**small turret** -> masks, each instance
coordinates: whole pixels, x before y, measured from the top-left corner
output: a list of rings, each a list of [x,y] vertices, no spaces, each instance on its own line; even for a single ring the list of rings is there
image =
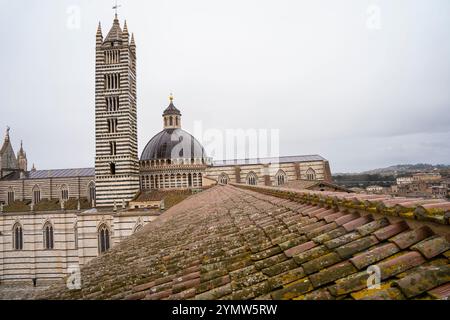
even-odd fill
[[[129,34],[127,26],[127,23],[125,19],[123,30],[122,33],[122,41],[124,44],[128,44],[129,42]]]
[[[134,33],[132,33],[131,38],[130,45],[130,49],[131,51],[135,56],[136,52],[136,46],[134,37]]]
[[[21,141],[21,144],[20,149],[17,155],[18,166],[21,171],[27,171],[27,158],[26,153],[23,148],[23,141]]]
[[[5,136],[3,144],[1,148],[0,149],[0,178],[12,172],[13,171],[18,169],[18,164],[16,156],[11,144],[9,133],[11,128],[7,127]]]
[[[181,128],[181,112],[174,106],[173,102],[174,98],[172,93],[169,98],[170,103],[163,113],[164,125],[164,129],[174,129]]]
[[[99,22],[97,31],[96,36],[96,46],[101,46],[103,42],[103,38],[102,34],[101,23]]]

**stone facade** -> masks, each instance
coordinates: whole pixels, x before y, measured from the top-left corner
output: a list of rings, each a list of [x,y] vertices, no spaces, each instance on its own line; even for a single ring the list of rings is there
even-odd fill
[[[116,212],[74,211],[29,212],[15,213],[3,213],[0,217],[0,282],[20,281],[30,284],[35,280],[39,284],[63,278],[69,272],[69,268],[79,268],[100,254],[99,247],[99,230],[106,226],[109,234],[111,248],[125,238],[137,231],[147,223],[155,219],[157,215],[152,215],[147,212],[136,212],[130,213],[123,211]],[[43,232],[44,226],[49,224],[53,227],[53,249],[46,249]],[[23,245],[21,250],[14,249],[14,231],[17,226],[21,226]]]

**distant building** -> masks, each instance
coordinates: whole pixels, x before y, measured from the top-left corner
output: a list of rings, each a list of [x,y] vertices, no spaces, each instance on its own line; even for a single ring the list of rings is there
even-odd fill
[[[412,183],[414,181],[413,177],[400,177],[396,179],[396,181],[397,185],[401,185],[408,184]]]
[[[380,194],[384,193],[385,189],[384,187],[376,185],[374,185],[367,187],[366,190],[368,193],[373,193]]]
[[[414,182],[419,182],[423,181],[425,182],[440,181],[442,178],[440,174],[441,173],[417,173],[412,176]]]

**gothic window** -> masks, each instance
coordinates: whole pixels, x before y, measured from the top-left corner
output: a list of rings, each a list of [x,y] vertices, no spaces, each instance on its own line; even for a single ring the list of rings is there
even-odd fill
[[[111,112],[118,111],[119,109],[119,97],[117,96],[110,96],[105,98],[106,101],[107,111]]]
[[[116,118],[110,118],[112,119],[107,119],[108,129],[108,133],[117,133],[118,121],[118,119]]]
[[[22,227],[20,223],[16,223],[13,228],[13,235],[12,239],[13,249],[16,250],[23,250],[23,232]]]
[[[179,124],[179,118],[177,117],[175,117],[175,123],[177,127]]]
[[[169,121],[170,126],[174,125],[173,124],[173,118],[171,117],[170,116]]]
[[[112,141],[108,144],[110,144],[110,155],[116,155],[117,151],[117,145],[115,141]]]
[[[44,226],[43,231],[43,235],[44,249],[49,250],[53,249],[54,247],[53,231],[53,227],[51,223],[49,222],[47,222]]]
[[[88,186],[88,199],[90,204],[92,205],[93,201],[95,201],[96,197],[95,184],[93,181],[91,181]]]
[[[116,173],[116,164],[112,162],[110,164],[110,173],[111,175],[115,175]]]
[[[7,197],[7,202],[8,200],[7,204],[9,205],[12,204],[15,200],[15,193],[13,188],[11,186],[8,190]]]
[[[119,50],[109,50],[104,52],[105,60],[105,64],[113,64],[120,63],[120,54]]]
[[[33,204],[36,204],[40,202],[41,200],[41,194],[39,186],[35,186],[33,189],[32,194],[32,200]]]
[[[315,171],[311,168],[309,168],[306,173],[307,180],[316,180],[316,175]]]
[[[62,187],[61,185],[61,200],[66,201],[69,199],[69,191],[67,185],[63,185]]]
[[[104,78],[105,84],[105,89],[110,90],[115,90],[120,88],[120,74],[106,74]]]
[[[250,172],[247,176],[247,184],[250,185],[257,185],[257,177],[255,173],[254,172]]]
[[[222,174],[219,177],[219,183],[222,184],[228,184],[228,175],[224,173],[220,173]]]
[[[164,121],[164,125],[167,126],[168,124],[167,123],[167,119],[165,116]]]
[[[98,239],[99,253],[101,254],[109,250],[110,246],[110,233],[108,227],[104,224],[103,224],[99,227],[98,234]]]
[[[283,170],[279,170],[276,175],[275,177],[276,183],[279,186],[285,184],[287,180],[287,177],[284,171]]]
[[[75,222],[74,227],[74,248],[77,249],[78,249],[78,231],[77,222]]]

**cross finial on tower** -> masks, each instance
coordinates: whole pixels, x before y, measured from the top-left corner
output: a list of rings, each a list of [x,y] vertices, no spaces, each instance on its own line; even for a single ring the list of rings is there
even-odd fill
[[[117,20],[118,12],[118,8],[122,7],[121,6],[120,4],[119,6],[117,0],[115,0],[115,5],[112,7],[115,11],[115,16]]]
[[[173,93],[170,93],[169,99],[171,103],[173,102],[174,98]]]

